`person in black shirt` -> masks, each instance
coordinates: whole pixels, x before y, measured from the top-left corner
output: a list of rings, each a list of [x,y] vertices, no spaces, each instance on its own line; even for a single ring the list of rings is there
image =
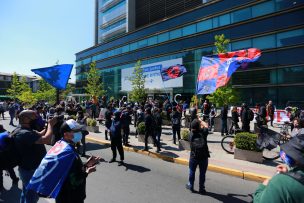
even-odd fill
[[[144,150],[147,151],[148,151],[148,138],[150,135],[153,139],[155,144],[156,143],[157,143],[156,139],[155,138],[154,129],[155,131],[155,123],[153,118],[151,114],[151,109],[149,108],[148,107],[145,111],[145,141],[145,146]]]
[[[176,144],[176,133],[178,137],[178,140],[182,139],[181,138],[180,134],[181,128],[181,113],[178,112],[176,107],[173,107],[173,111],[170,116],[172,125],[173,137],[173,143]]]
[[[108,162],[111,163],[116,161],[116,158],[117,154],[116,149],[117,149],[120,155],[120,161],[119,165],[123,165],[124,163],[124,152],[122,144],[122,133],[121,135],[122,128],[121,121],[120,116],[121,118],[121,113],[120,111],[116,111],[114,114],[114,118],[111,124],[110,130],[111,136],[110,134],[111,142],[111,148],[113,156],[113,158]]]
[[[108,132],[110,132],[110,128],[112,123],[112,107],[113,106],[109,105],[108,106],[105,113],[105,128],[106,126],[105,131],[105,139],[108,140]]]
[[[221,109],[221,120],[222,124],[221,129],[221,134],[223,137],[225,132],[227,136],[228,135],[227,120],[228,111],[228,107],[225,103],[224,105]]]
[[[235,133],[233,132],[233,128],[234,126],[234,130],[239,129],[239,124],[238,126],[239,119],[239,115],[237,111],[237,107],[235,105],[232,109],[231,116],[232,114],[232,122],[229,132],[231,134]]]
[[[245,103],[242,104],[241,116],[242,126],[242,130],[245,132],[250,132],[250,126],[249,113],[249,109]]]
[[[162,131],[162,118],[160,113],[160,109],[159,108],[155,108],[154,111],[153,117],[155,121],[155,137],[157,142],[156,144],[157,148],[157,152],[160,152],[161,151],[160,146],[160,139]]]

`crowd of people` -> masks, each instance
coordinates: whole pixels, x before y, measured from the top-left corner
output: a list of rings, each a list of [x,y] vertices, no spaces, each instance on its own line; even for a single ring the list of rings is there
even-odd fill
[[[152,137],[157,152],[161,152],[161,139],[163,120],[169,120],[172,127],[173,145],[181,138],[182,119],[187,120],[189,124],[191,149],[189,161],[189,180],[185,187],[194,192],[194,179],[197,166],[199,166],[200,177],[199,182],[199,194],[206,194],[205,185],[205,176],[208,165],[209,152],[207,138],[215,123],[215,117],[219,116],[221,120],[221,135],[232,133],[232,129],[239,129],[239,117],[242,124],[241,131],[250,132],[250,122],[254,119],[253,111],[244,103],[239,113],[237,107],[232,107],[231,113],[232,121],[231,126],[227,127],[228,111],[228,105],[224,105],[218,114],[214,105],[210,104],[207,100],[201,103],[201,115],[199,115],[197,108],[191,107],[188,102],[171,102],[167,99],[163,102],[158,100],[148,99],[144,102],[130,102],[124,97],[120,100],[112,100],[107,102],[104,96],[100,101],[93,99],[79,103],[62,101],[57,106],[50,106],[41,102],[28,109],[24,109],[23,105],[16,102],[8,102],[7,109],[11,118],[10,125],[15,126],[14,119],[19,120],[19,125],[13,133],[14,137],[16,150],[20,156],[18,171],[23,187],[20,202],[37,202],[39,198],[37,192],[26,188],[46,153],[45,144],[53,145],[59,142],[66,142],[75,153],[75,158],[69,173],[74,174],[77,181],[67,177],[57,197],[55,202],[83,202],[85,198],[85,180],[88,174],[96,170],[96,163],[101,159],[97,157],[90,157],[87,163],[82,163],[80,155],[86,157],[85,137],[88,133],[84,127],[88,118],[96,119],[100,122],[105,122],[105,139],[111,141],[112,158],[109,163],[116,161],[118,151],[120,158],[119,165],[124,165],[124,154],[123,145],[129,146],[130,125],[137,127],[143,122],[145,126],[144,133],[145,150],[149,151],[147,138]],[[295,115],[292,119],[294,125],[291,137],[291,141],[282,147],[282,159],[291,167],[303,175],[303,142],[302,121],[299,115]],[[274,106],[270,100],[267,105],[257,105],[257,112],[263,124],[267,125],[267,119],[273,125]],[[268,190],[274,193],[271,183],[275,181],[285,181],[286,177],[279,175],[268,182],[264,182],[255,195],[257,202],[263,202],[263,198],[268,198]],[[12,168],[5,168],[15,185],[19,180]],[[289,174],[288,169],[280,166],[278,172]],[[5,131],[4,127],[0,125],[0,133]],[[293,160],[292,164],[285,160]],[[0,187],[4,188],[0,181]],[[185,112],[189,109],[189,113]]]

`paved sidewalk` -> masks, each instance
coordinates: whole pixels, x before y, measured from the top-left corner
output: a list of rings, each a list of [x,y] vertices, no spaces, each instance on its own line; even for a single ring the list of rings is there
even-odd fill
[[[220,143],[223,136],[216,132],[208,135],[208,144],[211,156],[209,160],[209,170],[219,172],[257,181],[262,181],[264,178],[273,176],[275,172],[275,167],[279,162],[279,160],[272,161],[268,161],[264,160],[262,164],[239,160],[234,159],[234,156],[225,152],[222,148]],[[177,147],[179,146],[172,143],[173,139],[170,126],[163,126],[163,132],[161,138],[161,146],[162,150],[159,154],[155,153],[157,148],[150,144],[149,147],[149,152],[142,151],[144,147],[144,143],[140,142],[135,137],[135,128],[131,124],[131,133],[129,141],[131,146],[129,147],[125,147],[125,150],[144,154],[152,157],[164,159],[168,161],[172,161],[178,163],[186,165],[188,164],[189,155],[189,151],[181,150]],[[105,139],[104,129],[105,129],[104,125],[99,125],[100,131],[99,133],[94,133],[90,132],[87,141],[92,141],[97,142],[103,144],[109,144],[110,142]],[[126,157],[127,160],[127,154]]]

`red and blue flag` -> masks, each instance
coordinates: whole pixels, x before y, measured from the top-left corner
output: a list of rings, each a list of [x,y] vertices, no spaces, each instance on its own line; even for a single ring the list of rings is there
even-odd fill
[[[178,64],[173,66],[167,67],[163,67],[161,70],[161,72],[162,80],[165,81],[172,79],[174,79],[180,77],[186,73],[187,71],[185,67],[182,65]]]
[[[241,50],[233,52],[222,53],[215,55],[207,56],[203,56],[202,59],[200,69],[198,74],[197,83],[197,88],[196,90],[197,94],[210,94],[216,91],[216,89],[223,86],[227,84],[229,80],[232,75],[239,67],[244,66],[251,62],[258,60],[261,55],[261,51],[255,48],[251,48],[246,50]]]
[[[42,160],[39,166],[36,170],[29,183],[27,186],[27,190],[32,190],[43,196],[52,198],[56,198],[60,191],[74,160],[78,156],[74,150],[66,141],[60,140],[50,149],[46,155]]]

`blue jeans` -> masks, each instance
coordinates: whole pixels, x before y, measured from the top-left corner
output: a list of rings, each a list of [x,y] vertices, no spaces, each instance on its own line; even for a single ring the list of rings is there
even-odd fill
[[[176,144],[176,133],[178,137],[178,141],[179,140],[181,139],[180,132],[181,129],[180,126],[174,126],[172,127],[173,133],[173,143]]]
[[[222,136],[224,133],[228,134],[227,121],[227,119],[222,119],[221,121],[222,125],[221,128],[222,126],[221,131]]]
[[[20,203],[37,203],[39,199],[39,197],[37,193],[35,191],[29,190],[26,189],[27,186],[35,171],[36,170],[26,170],[19,167],[18,169],[19,171],[19,175],[23,185],[22,191],[20,199]]]
[[[205,189],[205,175],[207,170],[208,164],[208,158],[207,158],[203,160],[198,160],[191,158],[190,157],[189,166],[189,182],[188,184],[193,190],[195,178],[195,174],[197,166],[199,165],[200,172],[199,177],[199,191],[201,191]]]

